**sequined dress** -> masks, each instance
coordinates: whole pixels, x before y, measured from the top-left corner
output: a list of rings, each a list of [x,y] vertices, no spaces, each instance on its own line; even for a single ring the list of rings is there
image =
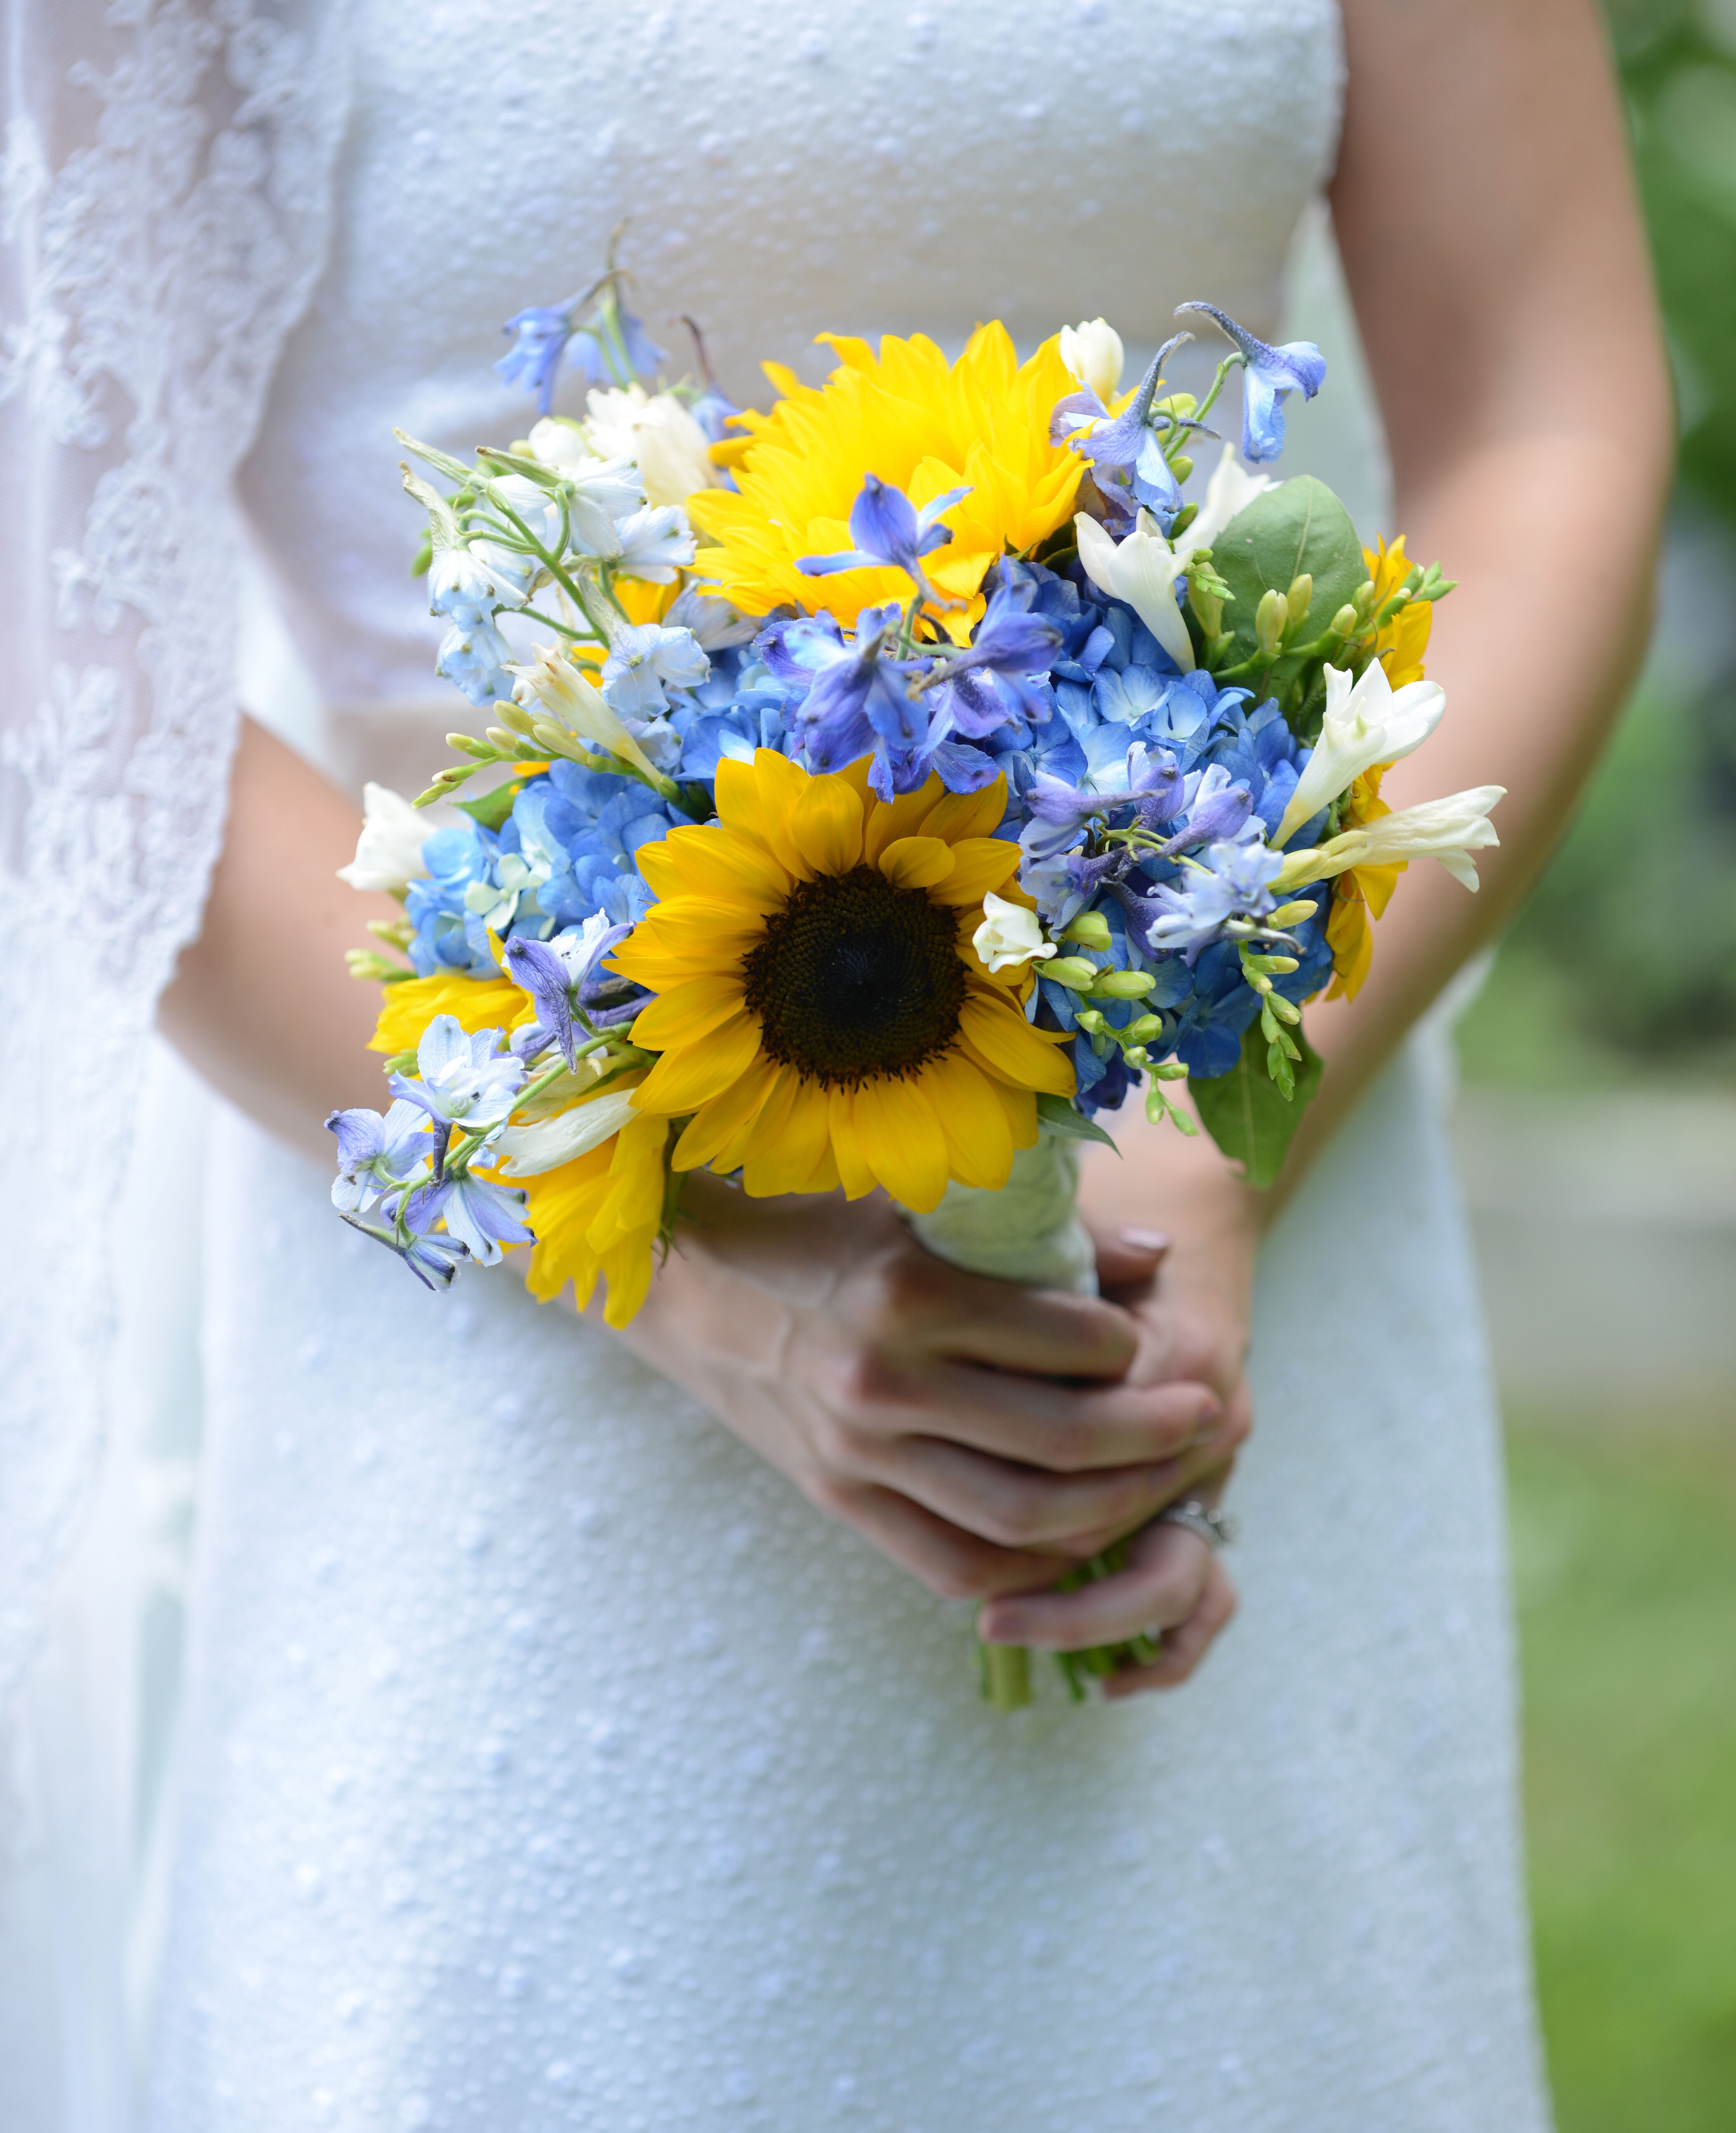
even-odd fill
[[[150,2062],[152,2133],[871,2129],[872,2132],[1536,2133],[1545,2126],[1517,1860],[1512,1664],[1495,1420],[1431,1051],[1418,1043],[1373,1094],[1273,1235],[1262,1269],[1253,1364],[1261,1423],[1236,1482],[1243,1615],[1196,1683],[1176,1697],[997,1718],[976,1702],[960,1610],[934,1600],[606,1337],[494,1277],[433,1298],[331,1216],[325,1178],[234,1120],[222,1134],[209,1215],[208,1432],[176,1852]],[[605,9],[583,0],[357,0],[349,21],[352,105],[325,273],[282,360],[243,489],[255,530],[325,703],[329,756],[339,773],[431,768],[445,724],[389,436],[395,422],[457,449],[517,432],[523,409],[491,376],[500,319],[580,282],[624,216],[647,320],[694,312],[736,397],[752,396],[761,354],[816,370],[815,331],[926,330],[950,345],[995,315],[1027,346],[1059,323],[1109,311],[1132,346],[1162,339],[1176,301],[1205,295],[1260,328],[1274,325],[1285,245],[1333,156],[1342,70],[1337,12],[1322,0],[951,0],[942,8],[743,0]]]

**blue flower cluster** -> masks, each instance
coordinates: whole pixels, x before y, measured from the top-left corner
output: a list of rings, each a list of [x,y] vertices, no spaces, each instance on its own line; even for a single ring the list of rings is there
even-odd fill
[[[1061,571],[1008,559],[991,575],[986,611],[966,647],[897,656],[897,609],[867,611],[848,637],[829,615],[780,618],[758,628],[711,615],[704,677],[667,693],[658,716],[634,723],[634,737],[680,797],[667,799],[635,778],[561,762],[526,782],[498,831],[472,824],[438,831],[423,852],[429,874],[408,890],[412,961],[422,975],[445,967],[485,976],[497,967],[493,941],[546,940],[594,918],[630,927],[652,902],[634,855],[677,824],[708,819],[719,763],[771,747],[822,772],[873,755],[872,782],[887,799],[937,773],[951,791],[979,790],[1004,774],[1009,806],[999,833],[1023,848],[1022,880],[1053,931],[1094,910],[1107,925],[1107,941],[1081,939],[1076,952],[1102,969],[1148,974],[1153,988],[1143,1000],[1092,999],[1084,1028],[1080,991],[1039,974],[1032,1009],[1045,1026],[1072,1031],[1082,1107],[1115,1107],[1140,1076],[1106,1031],[1139,1022],[1150,1057],[1175,1057],[1202,1078],[1228,1071],[1258,1007],[1227,925],[1271,911],[1277,858],[1267,847],[1306,758],[1276,705],[1179,668],[1129,606],[1100,592],[1071,561]],[[1324,983],[1332,960],[1320,915],[1286,929],[1299,947],[1297,970],[1275,980],[1277,992],[1297,1004]]]

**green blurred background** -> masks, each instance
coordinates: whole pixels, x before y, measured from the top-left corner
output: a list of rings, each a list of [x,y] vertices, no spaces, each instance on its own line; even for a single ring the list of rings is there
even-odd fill
[[[1736,2126],[1736,0],[1608,0],[1662,300],[1683,427],[1680,479],[1655,650],[1580,817],[1459,1029],[1465,1086],[1459,1125],[1507,1399],[1526,1697],[1532,1880],[1543,2014],[1561,2133],[1729,2133]]]

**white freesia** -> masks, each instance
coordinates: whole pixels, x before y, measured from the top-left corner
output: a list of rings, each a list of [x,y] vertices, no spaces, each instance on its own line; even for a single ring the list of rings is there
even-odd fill
[[[432,830],[426,816],[396,791],[370,782],[364,786],[364,819],[353,861],[336,870],[339,878],[357,890],[381,891],[402,897],[411,881],[427,877],[428,870],[422,859],[422,845]]]
[[[531,430],[528,440],[532,455],[565,474],[575,475],[584,463],[595,458],[581,425],[567,417],[547,416],[540,419]]]
[[[988,892],[983,899],[984,919],[972,935],[973,947],[991,972],[1055,956],[1056,946],[1043,941],[1035,912]]]
[[[616,1134],[633,1115],[631,1091],[608,1091],[546,1119],[503,1129],[490,1144],[491,1156],[503,1173],[521,1177],[539,1174],[564,1165],[596,1148]]]
[[[1241,460],[1233,441],[1226,441],[1218,464],[1210,478],[1197,517],[1174,542],[1176,553],[1185,560],[1200,547],[1210,546],[1233,518],[1260,496],[1280,484],[1263,474],[1249,471]]]
[[[1124,364],[1124,350],[1119,335],[1100,317],[1074,327],[1063,327],[1059,336],[1059,352],[1063,362],[1072,375],[1107,403],[1119,387]]]
[[[1505,794],[1506,787],[1484,786],[1385,815],[1340,834],[1318,848],[1289,855],[1274,884],[1276,893],[1287,893],[1309,882],[1331,878],[1352,867],[1387,865],[1421,857],[1434,856],[1467,888],[1476,892],[1479,884],[1471,851],[1498,846],[1500,840],[1488,816]]]
[[[1374,659],[1354,684],[1348,672],[1326,666],[1327,704],[1320,737],[1272,840],[1280,849],[1301,826],[1346,791],[1354,780],[1374,765],[1396,762],[1414,751],[1432,734],[1445,708],[1445,694],[1438,684],[1426,680],[1411,682],[1394,691],[1383,665]]]
[[[680,505],[693,492],[714,484],[717,472],[709,457],[709,441],[685,405],[671,392],[649,394],[637,382],[625,388],[597,388],[588,393],[586,432],[594,450],[604,458],[627,457],[637,463],[649,503],[654,506]]]
[[[1088,576],[1099,589],[1131,606],[1150,632],[1183,671],[1191,671],[1195,662],[1186,626],[1176,599],[1174,583],[1185,567],[1147,512],[1140,511],[1134,532],[1118,543],[1099,522],[1084,513],[1075,515],[1075,524],[1080,560]]]
[[[639,744],[600,693],[555,647],[542,645],[530,664],[511,667],[508,670],[515,677],[514,702],[533,715],[538,710],[575,740],[587,743],[635,764],[655,781],[657,773]],[[548,744],[544,735],[533,736],[541,744]]]

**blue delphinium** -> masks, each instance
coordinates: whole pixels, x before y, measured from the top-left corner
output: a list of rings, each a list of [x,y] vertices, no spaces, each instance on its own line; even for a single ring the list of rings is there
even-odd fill
[[[1310,342],[1296,342],[1275,346],[1265,344],[1214,306],[1205,302],[1188,302],[1177,308],[1211,315],[1244,358],[1242,455],[1251,464],[1275,460],[1282,453],[1286,428],[1282,402],[1291,390],[1301,390],[1306,400],[1314,397],[1324,381],[1326,366],[1318,348]]]
[[[332,1203],[342,1212],[363,1213],[384,1199],[390,1210],[406,1187],[428,1172],[433,1152],[428,1115],[423,1108],[400,1099],[392,1103],[384,1115],[365,1107],[333,1111],[325,1124],[338,1139],[339,1174],[332,1187]]]

